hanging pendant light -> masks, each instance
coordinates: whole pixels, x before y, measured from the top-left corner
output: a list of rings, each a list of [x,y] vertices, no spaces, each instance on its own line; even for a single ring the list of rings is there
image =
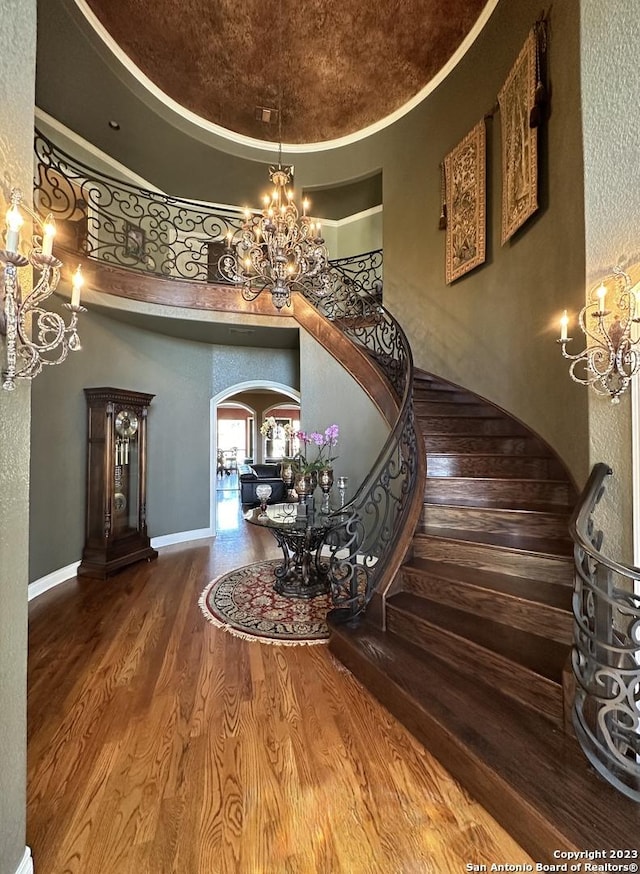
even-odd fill
[[[226,235],[226,251],[219,260],[219,270],[226,279],[241,286],[244,300],[253,300],[266,290],[271,293],[274,306],[279,310],[291,304],[291,295],[294,290],[319,295],[325,294],[329,287],[328,255],[322,234],[321,224],[308,216],[309,202],[304,200],[300,214],[293,198],[292,183],[292,167],[282,166],[282,82],[278,83],[278,165],[269,169],[272,191],[264,196],[262,212],[246,209],[241,229]],[[278,15],[279,44],[282,45],[282,0],[280,0]]]

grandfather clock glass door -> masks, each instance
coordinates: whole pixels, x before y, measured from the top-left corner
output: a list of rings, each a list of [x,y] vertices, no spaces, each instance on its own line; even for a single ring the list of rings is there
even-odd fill
[[[133,562],[157,557],[157,551],[151,548],[147,531],[146,508],[146,460],[148,407],[154,395],[105,387],[85,389],[88,411],[87,497],[85,549],[77,575],[103,579]]]

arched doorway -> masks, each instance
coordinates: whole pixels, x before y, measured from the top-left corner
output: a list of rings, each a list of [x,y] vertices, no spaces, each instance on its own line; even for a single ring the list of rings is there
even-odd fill
[[[233,398],[235,402],[252,411],[253,415],[251,442],[255,457],[259,444],[259,429],[264,411],[277,406],[277,396],[293,399],[299,406],[301,393],[293,387],[272,381],[256,379],[235,384],[226,388],[213,397],[210,402],[210,465],[211,477],[210,500],[210,519],[211,529],[214,535],[218,532],[216,489],[217,484],[218,450],[218,408]],[[245,398],[252,393],[264,396],[264,403]]]

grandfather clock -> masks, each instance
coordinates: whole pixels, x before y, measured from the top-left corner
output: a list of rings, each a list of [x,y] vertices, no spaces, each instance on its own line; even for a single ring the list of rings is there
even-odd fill
[[[104,579],[137,560],[157,558],[157,551],[151,547],[146,523],[147,420],[148,406],[155,395],[106,387],[84,389],[88,411],[86,535],[82,559],[77,572],[79,576]]]

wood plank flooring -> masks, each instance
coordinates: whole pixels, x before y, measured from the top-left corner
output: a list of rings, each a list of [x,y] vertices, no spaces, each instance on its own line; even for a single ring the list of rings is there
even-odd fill
[[[531,859],[378,702],[322,646],[281,647],[243,641],[205,622],[196,601],[208,580],[234,567],[278,555],[269,532],[243,525],[212,540],[161,549],[158,561],[133,565],[105,583],[74,579],[37,598],[30,606],[28,781],[28,843],[33,851],[37,874],[302,874],[446,874],[466,871],[466,864],[531,863]]]

